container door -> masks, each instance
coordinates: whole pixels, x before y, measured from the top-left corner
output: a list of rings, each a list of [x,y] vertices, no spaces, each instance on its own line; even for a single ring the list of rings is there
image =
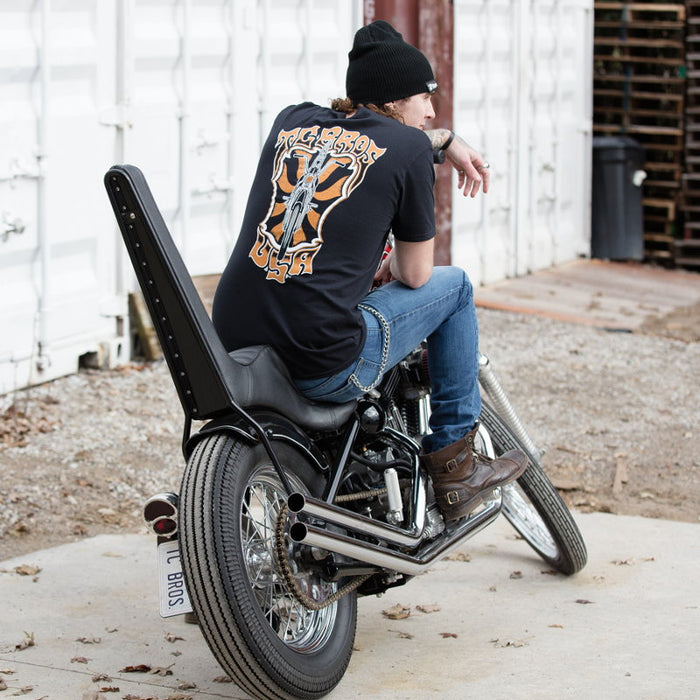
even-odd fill
[[[124,302],[115,295],[114,248],[103,203],[104,193],[98,176],[113,159],[112,132],[99,121],[102,107],[111,96],[114,83],[110,33],[104,29],[114,24],[114,3],[109,0],[78,0],[60,2],[45,0],[32,3],[3,3],[0,7],[0,176],[0,272],[3,282],[0,310],[3,330],[0,334],[0,394],[28,384],[46,381],[77,369],[79,355],[104,352],[103,344],[113,343],[116,356],[121,352],[116,319],[123,312]]]
[[[458,132],[485,154],[491,165],[491,191],[487,196],[467,201],[456,198],[453,207],[453,261],[467,269],[474,283],[486,283],[544,268],[589,253],[590,221],[590,119],[592,4],[589,0],[491,0],[471,1],[461,0],[455,3],[455,121]]]
[[[122,62],[118,65],[128,126],[124,134],[123,159],[140,166],[144,173],[192,275],[221,272],[234,245],[263,140],[278,111],[286,105],[309,99],[325,103],[343,89],[346,58],[359,13],[359,5],[338,0],[321,3],[293,0],[175,0],[165,6],[161,0],[133,0],[123,5]]]

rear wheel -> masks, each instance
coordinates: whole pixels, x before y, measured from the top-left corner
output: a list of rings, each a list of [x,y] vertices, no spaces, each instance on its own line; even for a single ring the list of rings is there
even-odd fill
[[[517,481],[503,488],[503,513],[518,532],[543,559],[560,572],[569,575],[579,572],[586,564],[587,553],[584,541],[571,513],[542,468],[539,460],[526,449],[507,424],[501,420],[493,408],[484,401],[480,420],[490,437],[495,457],[511,449],[519,449],[528,456],[528,467]]]
[[[239,686],[256,698],[318,698],[328,693],[341,679],[350,660],[356,625],[356,596],[353,592],[319,610],[311,610],[300,603],[285,582],[274,552],[279,511],[286,501],[286,492],[269,458],[261,445],[252,445],[230,435],[214,435],[199,442],[187,465],[180,496],[180,548],[187,588],[204,637],[220,664]],[[290,545],[286,545],[287,565],[299,590],[320,604],[337,590],[338,584],[326,582],[319,572],[296,557]],[[300,454],[286,444],[274,446],[294,489],[310,494],[320,488],[318,476]]]

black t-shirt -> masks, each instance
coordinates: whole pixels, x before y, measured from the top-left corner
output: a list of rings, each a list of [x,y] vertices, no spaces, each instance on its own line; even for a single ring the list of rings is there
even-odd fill
[[[418,242],[435,236],[433,184],[434,174],[431,145],[423,132],[361,107],[353,117],[308,103],[288,107],[277,116],[262,152],[237,243],[216,291],[212,319],[228,351],[253,344],[271,344],[279,353],[296,379],[309,379],[327,376],[348,367],[358,356],[364,343],[365,327],[357,305],[369,291],[390,229],[398,240]]]

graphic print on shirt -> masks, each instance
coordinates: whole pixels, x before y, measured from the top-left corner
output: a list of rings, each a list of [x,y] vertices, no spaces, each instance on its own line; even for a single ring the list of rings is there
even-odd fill
[[[267,272],[266,278],[283,284],[289,277],[313,273],[313,259],[323,245],[323,224],[333,208],[348,197],[363,180],[368,169],[387,150],[378,147],[367,135],[337,127],[323,128],[316,126],[280,132],[277,139],[272,178],[273,192],[269,209],[264,220],[258,226],[256,240],[249,254],[254,263]]]

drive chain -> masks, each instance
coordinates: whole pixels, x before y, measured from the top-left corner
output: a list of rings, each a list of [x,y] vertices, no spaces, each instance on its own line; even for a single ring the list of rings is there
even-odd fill
[[[292,594],[296,600],[310,610],[315,611],[321,610],[333,604],[349,593],[355,590],[374,574],[369,574],[353,578],[350,582],[322,601],[316,601],[302,591],[292,571],[285,542],[285,529],[288,509],[287,505],[283,503],[277,518],[275,536],[275,557],[277,561],[278,567],[287,588]]]

